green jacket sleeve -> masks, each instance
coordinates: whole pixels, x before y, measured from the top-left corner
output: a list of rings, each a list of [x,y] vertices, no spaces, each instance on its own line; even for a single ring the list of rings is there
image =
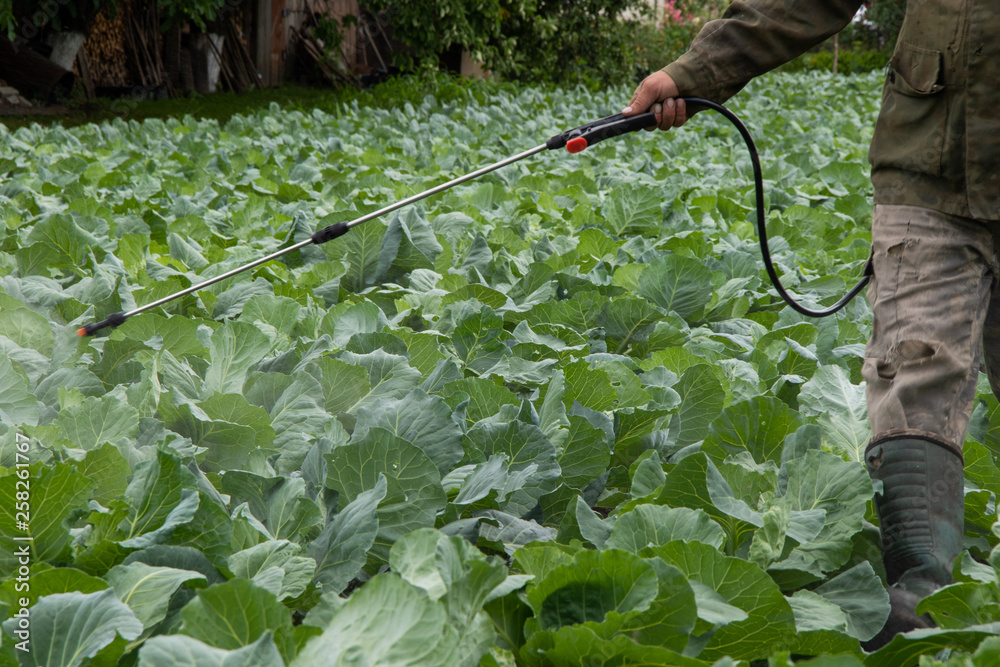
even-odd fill
[[[849,23],[862,3],[862,0],[737,0],[731,4],[721,19],[708,22],[695,39],[689,51],[664,69],[676,82],[681,95],[702,97],[720,103],[735,95],[753,78],[791,60],[839,31]]]

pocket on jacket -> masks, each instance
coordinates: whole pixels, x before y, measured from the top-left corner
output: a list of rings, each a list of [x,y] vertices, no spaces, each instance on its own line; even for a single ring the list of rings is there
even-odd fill
[[[883,99],[869,155],[873,168],[894,168],[936,176],[941,176],[947,124],[947,101],[942,80],[943,56],[941,52],[900,43],[890,63],[883,91]]]

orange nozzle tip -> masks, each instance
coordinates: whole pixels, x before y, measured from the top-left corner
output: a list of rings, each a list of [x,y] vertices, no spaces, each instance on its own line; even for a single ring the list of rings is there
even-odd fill
[[[83,337],[87,335],[87,333],[86,328],[81,328],[77,330],[77,335],[81,337]]]

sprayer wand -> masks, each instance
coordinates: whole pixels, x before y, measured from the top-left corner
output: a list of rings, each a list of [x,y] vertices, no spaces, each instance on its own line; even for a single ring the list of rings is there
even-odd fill
[[[130,318],[280,257],[313,244],[321,244],[344,235],[354,227],[393,211],[546,150],[555,150],[565,147],[569,153],[577,153],[603,140],[657,125],[652,111],[626,118],[621,113],[607,117],[554,136],[545,143],[399,201],[350,221],[337,223],[318,230],[310,238],[170,295],[129,311],[113,313],[101,321],[88,324],[78,330],[80,336],[92,335],[107,327],[118,327]],[[754,173],[758,236],[764,264],[769,277],[779,296],[797,312],[812,317],[824,317],[839,311],[868,283],[867,275],[837,303],[823,310],[813,310],[798,303],[782,285],[774,267],[767,241],[762,172],[756,147],[746,126],[728,109],[712,101],[693,97],[684,99],[687,104],[710,108],[722,114],[738,129],[749,151]]]
[[[356,226],[407,205],[423,199],[545,150],[548,147],[544,144],[503,160],[392,204],[348,222],[339,222],[321,229],[316,232],[308,239],[282,249],[244,265],[130,311],[114,313],[103,320],[86,325],[77,331],[80,336],[92,335],[103,328],[119,326],[132,317],[251,269],[289,253],[314,244],[318,245],[342,236]]]

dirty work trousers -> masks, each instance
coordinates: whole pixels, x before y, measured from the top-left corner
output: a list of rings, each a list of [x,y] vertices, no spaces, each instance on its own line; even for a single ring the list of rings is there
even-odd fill
[[[947,446],[961,456],[973,406],[982,361],[995,395],[1000,395],[1000,223],[985,223],[920,207],[876,205],[873,220],[872,278],[867,295],[874,312],[874,324],[863,367],[873,442],[901,437],[917,437]]]

